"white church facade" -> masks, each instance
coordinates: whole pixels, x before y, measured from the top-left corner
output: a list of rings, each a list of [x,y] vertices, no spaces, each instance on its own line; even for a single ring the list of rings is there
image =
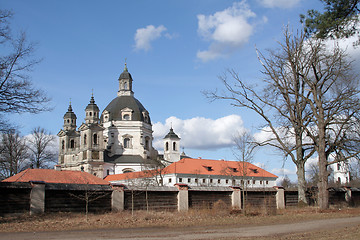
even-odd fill
[[[162,186],[172,186],[176,184],[184,184],[200,186],[227,186],[242,185],[252,187],[274,187],[278,177],[252,164],[245,165],[241,162],[198,159],[193,159],[180,152],[180,138],[171,127],[168,133],[163,139],[164,145],[163,154],[159,154],[153,146],[153,133],[150,115],[143,105],[134,97],[132,77],[126,66],[119,78],[119,89],[116,96],[101,113],[92,95],[89,103],[85,109],[85,121],[77,128],[77,117],[70,104],[63,118],[63,127],[59,132],[59,157],[57,167],[63,170],[74,170],[87,172],[113,183],[123,183],[137,179],[142,183],[143,174],[152,174],[151,180]]]
[[[125,64],[125,68],[118,79],[119,83],[119,89],[116,96],[107,106],[100,115],[100,111],[93,96],[91,96],[90,102],[85,109],[85,121],[77,129],[77,115],[73,112],[71,102],[64,116],[63,128],[58,132],[59,140],[59,156],[58,163],[63,170],[82,170],[102,178],[108,175],[130,172],[139,171],[149,168],[153,168],[161,163],[166,165],[176,161],[180,160],[180,139],[171,128],[169,134],[164,137],[164,155],[159,155],[157,150],[153,148],[152,124],[149,113],[140,102],[134,97],[132,77]]]

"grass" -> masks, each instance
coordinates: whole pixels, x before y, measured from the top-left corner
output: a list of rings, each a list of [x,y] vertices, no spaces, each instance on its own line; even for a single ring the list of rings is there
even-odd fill
[[[13,217],[0,217],[0,232],[26,232],[75,230],[98,229],[132,228],[145,227],[174,227],[203,226],[214,226],[214,228],[220,228],[225,225],[240,225],[244,226],[259,225],[266,225],[278,223],[294,223],[309,220],[335,218],[354,216],[360,216],[360,208],[331,209],[324,211],[320,211],[316,208],[297,208],[282,210],[278,210],[270,215],[264,210],[248,209],[248,214],[246,215],[240,211],[230,211],[220,206],[210,209],[205,208],[201,209],[191,209],[186,212],[157,212],[135,211],[133,217],[130,211],[125,211],[116,213],[88,214],[88,222],[84,214],[76,213],[53,213],[34,216],[24,215]],[[283,238],[286,239],[300,239],[298,238]],[[358,229],[354,229],[360,234]]]

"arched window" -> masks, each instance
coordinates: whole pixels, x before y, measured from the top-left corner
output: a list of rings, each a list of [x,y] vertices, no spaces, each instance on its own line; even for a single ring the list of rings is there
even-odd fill
[[[75,141],[72,139],[70,142],[70,147],[71,149],[75,148]]]
[[[130,138],[125,138],[124,141],[124,148],[130,148],[131,146],[131,142]]]
[[[145,149],[148,150],[149,150],[149,143],[150,145],[149,137],[146,137],[145,140]]]
[[[130,120],[130,115],[128,114],[124,114],[123,117],[124,120]]]
[[[169,144],[170,143],[166,142],[165,147],[165,151],[168,151],[169,149]]]
[[[65,148],[65,141],[63,139],[62,142],[61,148],[64,150]]]
[[[134,172],[135,170],[131,168],[124,168],[122,171],[123,173]]]
[[[173,142],[173,151],[176,151],[176,142]]]
[[[87,143],[87,136],[88,135],[84,134],[84,145],[88,144]]]
[[[124,89],[127,90],[128,90],[128,83],[126,81],[124,84]]]
[[[96,145],[98,144],[98,137],[96,133],[93,135],[93,144]]]

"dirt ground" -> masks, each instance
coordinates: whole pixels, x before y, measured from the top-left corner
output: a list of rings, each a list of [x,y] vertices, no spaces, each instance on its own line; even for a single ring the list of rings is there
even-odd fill
[[[273,215],[268,215],[257,212],[251,212],[246,216],[239,212],[231,213],[218,210],[193,210],[186,213],[162,212],[137,212],[133,215],[129,212],[101,214],[89,214],[87,222],[84,214],[71,214],[67,213],[49,214],[34,217],[24,216],[0,218],[0,239],[92,239],[211,239],[325,239],[360,239],[360,208],[332,209],[325,211],[319,211],[315,208],[306,208],[304,209],[291,209],[280,211]]]

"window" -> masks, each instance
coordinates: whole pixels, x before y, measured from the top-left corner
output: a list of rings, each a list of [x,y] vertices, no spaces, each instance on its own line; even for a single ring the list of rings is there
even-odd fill
[[[107,170],[107,175],[111,174],[110,173],[110,170],[108,168]]]
[[[149,137],[145,137],[145,149],[148,150],[150,149],[149,144],[150,146],[150,138]]]
[[[172,179],[170,177],[168,181],[170,184],[172,181]]]
[[[94,145],[97,145],[98,143],[98,137],[96,133],[93,135],[93,141]]]
[[[130,115],[128,114],[124,114],[123,116],[123,120],[130,120]]]
[[[206,183],[206,179],[203,179],[203,183]]]
[[[188,178],[187,182],[190,183],[191,183],[191,178]]]
[[[179,178],[179,182],[182,182],[182,178]]]
[[[266,185],[268,185],[269,181],[266,181]]]
[[[232,180],[232,185],[235,186],[236,185],[236,181],[234,180]]]
[[[213,179],[210,179],[210,183],[213,183]]]
[[[131,168],[126,168],[121,171],[124,173],[134,172],[135,170]]]
[[[210,166],[204,166],[202,167],[206,168],[207,171],[213,171],[212,167]]]
[[[84,138],[84,145],[88,144],[87,143],[87,135],[85,133]]]
[[[65,147],[65,142],[66,141],[62,140],[62,145],[61,147],[64,151]]]
[[[130,148],[131,146],[131,142],[130,138],[125,138],[124,141],[124,148]]]
[[[176,151],[176,142],[173,142],[173,151]]]
[[[339,172],[341,168],[341,164],[339,163],[337,163],[337,169]]]
[[[75,141],[72,139],[70,142],[70,148],[73,148],[71,149],[75,148]]]
[[[169,143],[167,141],[165,145],[165,150],[168,151],[169,149]]]
[[[126,81],[124,84],[124,89],[127,90],[128,90],[128,83]]]
[[[338,183],[341,183],[341,179],[342,178],[338,177]]]
[[[229,182],[229,180],[227,178],[225,182],[226,182],[227,185]]]
[[[218,182],[219,185],[221,182],[221,180],[219,178],[217,182]]]
[[[250,168],[250,170],[254,173],[258,173],[258,169],[256,169]]]
[[[198,179],[196,177],[195,179],[195,183],[198,183]]]
[[[262,181],[260,181],[260,186],[262,183]]]
[[[253,184],[256,184],[256,180],[253,180]]]
[[[89,112],[89,116],[92,116],[92,112]]]

